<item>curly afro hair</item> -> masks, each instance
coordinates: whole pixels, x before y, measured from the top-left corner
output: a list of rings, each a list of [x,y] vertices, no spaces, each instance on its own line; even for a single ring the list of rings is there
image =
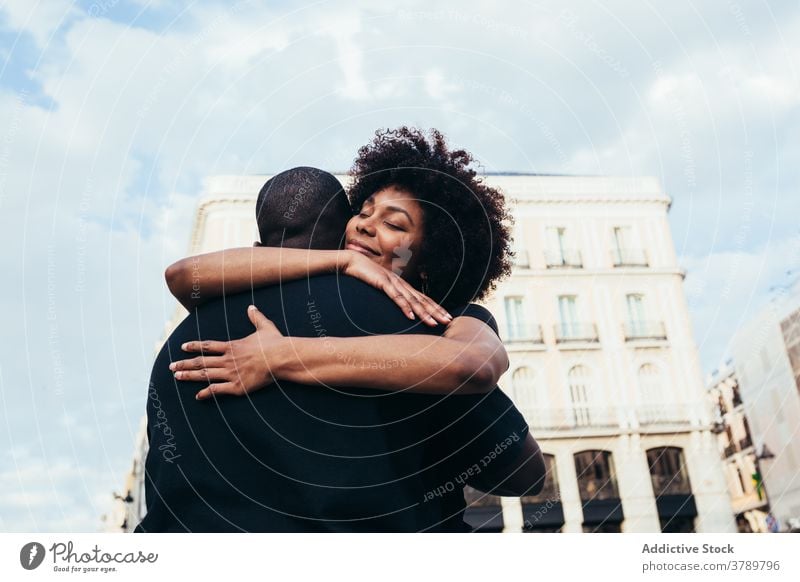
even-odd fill
[[[420,252],[419,271],[427,274],[427,295],[449,309],[483,298],[495,289],[497,281],[510,274],[512,253],[510,246],[512,218],[506,209],[504,195],[497,189],[486,186],[470,166],[474,161],[472,155],[462,149],[449,151],[444,135],[433,128],[427,137],[420,129],[404,127],[391,130],[378,130],[370,143],[361,148],[350,172],[353,182],[349,195],[352,207],[358,210],[372,194],[391,186],[409,193],[419,201],[424,215],[423,236]]]

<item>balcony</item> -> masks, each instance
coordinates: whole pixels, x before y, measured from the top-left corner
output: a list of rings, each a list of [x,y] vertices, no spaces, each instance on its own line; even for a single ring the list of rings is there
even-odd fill
[[[541,326],[537,324],[507,324],[505,330],[503,341],[507,343],[544,343]]]
[[[690,424],[690,412],[685,404],[671,402],[669,403],[652,403],[639,406],[636,409],[636,416],[641,426],[675,425],[677,424],[684,425]]]
[[[525,409],[522,412],[532,430],[555,431],[574,430],[590,428],[599,428],[606,429],[611,428],[618,429],[620,425],[620,411],[617,407],[576,404],[572,407]]]
[[[582,268],[583,266],[581,254],[579,250],[557,250],[545,250],[545,257],[547,268]]]
[[[595,323],[562,323],[554,326],[556,343],[582,342],[596,343],[600,341]]]
[[[647,340],[666,340],[667,338],[663,322],[657,321],[636,321],[623,324],[623,330],[626,341]]]
[[[611,251],[612,260],[614,267],[648,267],[649,264],[646,252],[641,249],[616,249]]]

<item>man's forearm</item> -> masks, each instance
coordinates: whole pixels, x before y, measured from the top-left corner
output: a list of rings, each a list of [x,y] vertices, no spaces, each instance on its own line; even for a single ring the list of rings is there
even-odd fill
[[[287,337],[276,358],[278,362],[272,372],[277,378],[310,385],[351,386],[393,391],[405,390],[413,392],[437,394],[486,392],[494,387],[496,371],[481,353],[481,346],[435,336],[409,334],[348,338],[305,338]]]

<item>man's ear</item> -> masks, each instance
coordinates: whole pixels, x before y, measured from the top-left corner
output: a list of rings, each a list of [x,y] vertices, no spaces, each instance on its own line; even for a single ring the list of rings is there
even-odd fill
[[[253,244],[254,247],[259,247],[263,246],[261,242],[259,241],[255,241]]]

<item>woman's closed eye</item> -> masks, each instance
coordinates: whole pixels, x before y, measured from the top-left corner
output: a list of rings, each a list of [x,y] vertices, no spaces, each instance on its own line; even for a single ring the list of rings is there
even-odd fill
[[[394,230],[398,230],[401,231],[406,230],[399,226],[388,222],[384,222],[387,226]]]

